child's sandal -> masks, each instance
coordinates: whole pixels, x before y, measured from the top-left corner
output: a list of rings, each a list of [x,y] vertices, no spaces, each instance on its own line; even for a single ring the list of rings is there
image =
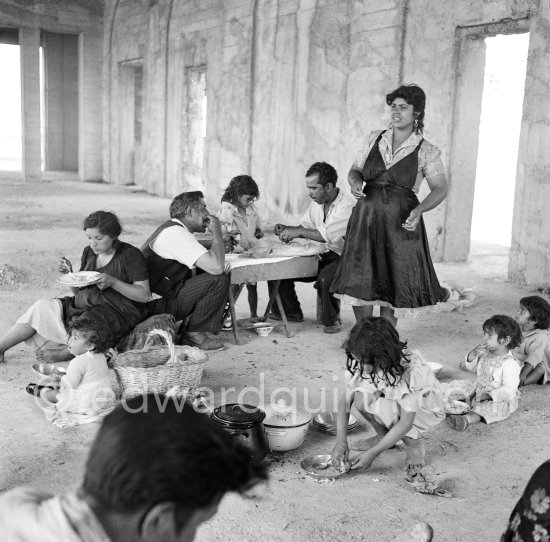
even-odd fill
[[[35,383],[29,383],[25,388],[27,393],[34,396],[39,396],[41,390],[44,389],[48,389],[52,390],[55,389],[51,386],[49,386],[39,385]]]
[[[465,415],[450,415],[447,420],[449,425],[453,428],[458,431],[465,431],[469,425],[469,421]]]

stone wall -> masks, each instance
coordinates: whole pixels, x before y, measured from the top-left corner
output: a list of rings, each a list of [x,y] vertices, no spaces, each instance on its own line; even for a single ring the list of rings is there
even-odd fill
[[[548,104],[548,90],[550,86],[550,4],[541,0],[539,10],[533,14],[531,29],[519,154],[514,209],[514,216],[509,267],[509,278],[520,283],[548,287],[550,283],[550,156],[550,108]]]
[[[435,260],[461,261],[468,256],[477,151],[477,139],[485,57],[484,38],[497,33],[532,32],[526,98],[519,160],[510,276],[518,281],[549,282],[550,270],[530,264],[548,256],[548,245],[538,239],[550,238],[550,226],[542,202],[549,200],[544,176],[550,164],[546,149],[546,113],[539,103],[549,74],[547,3],[536,0],[287,0],[105,0],[105,178],[112,182],[128,182],[128,176],[121,176],[120,118],[126,105],[121,100],[119,69],[126,62],[142,62],[144,77],[141,144],[125,150],[132,155],[135,181],[152,193],[171,196],[185,189],[202,188],[211,203],[218,202],[223,189],[234,174],[249,173],[259,182],[263,212],[272,219],[296,221],[307,203],[303,186],[304,172],[313,161],[324,160],[336,166],[344,189],[347,172],[368,131],[388,125],[384,95],[401,82],[416,82],[427,91],[426,136],[441,146],[450,184],[449,199],[425,217],[431,246]],[[196,97],[198,70],[206,70],[207,120],[203,168],[195,136],[201,112]]]
[[[78,92],[79,96],[78,149],[78,176],[80,180],[98,180],[102,178],[103,171],[102,152],[102,116],[97,113],[101,110],[102,96],[101,76],[102,64],[103,5],[103,0],[61,0],[54,2],[47,2],[36,0],[0,0],[0,23],[2,27],[18,29],[21,56],[23,151],[23,179],[28,180],[40,180],[43,176],[41,169],[40,103],[40,92],[39,49],[41,41],[41,31],[63,34],[78,35],[79,78]]]
[[[189,188],[203,188],[211,201],[217,201],[231,177],[241,173],[251,173],[260,185],[264,213],[279,219],[296,220],[306,203],[303,181],[305,171],[313,161],[325,160],[335,165],[345,191],[347,170],[367,131],[385,124],[383,95],[398,81],[403,9],[399,1],[355,2],[348,0],[206,0],[201,2],[188,0],[165,0],[151,1],[107,0],[105,11],[105,62],[104,77],[106,90],[105,125],[105,178],[112,182],[129,182],[121,172],[121,162],[128,151],[134,154],[135,179],[149,192],[170,196]],[[138,59],[144,62],[143,138],[138,164],[135,149],[120,153],[120,133],[124,104],[120,103],[120,64]],[[206,68],[207,106],[207,129],[203,171],[196,171],[196,156],[189,156],[189,132],[193,120],[188,101],[189,69]]]

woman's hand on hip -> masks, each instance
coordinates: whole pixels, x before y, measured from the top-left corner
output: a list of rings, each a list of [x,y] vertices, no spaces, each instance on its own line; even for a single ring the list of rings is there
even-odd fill
[[[417,209],[419,208],[414,208],[410,213],[408,217],[402,226],[405,230],[413,232],[419,224],[422,213]]]
[[[366,196],[363,192],[362,187],[362,183],[357,182],[350,185],[351,187],[351,193],[356,199],[360,199],[362,198]]]

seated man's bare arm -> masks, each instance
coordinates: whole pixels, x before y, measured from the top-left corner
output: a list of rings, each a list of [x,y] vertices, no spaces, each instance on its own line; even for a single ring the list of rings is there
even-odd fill
[[[223,236],[219,219],[211,215],[210,216],[210,222],[207,227],[207,229],[212,235],[212,239],[210,248],[206,253],[199,257],[195,263],[195,266],[212,275],[219,275],[225,272],[225,250]]]

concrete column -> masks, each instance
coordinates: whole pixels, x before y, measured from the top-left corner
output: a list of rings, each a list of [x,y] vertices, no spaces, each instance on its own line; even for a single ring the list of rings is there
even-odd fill
[[[43,36],[45,82],[44,86],[45,100],[45,169],[49,171],[77,171],[78,167],[78,35],[63,34],[46,32]]]
[[[36,28],[21,28],[20,33],[21,79],[22,111],[22,137],[23,145],[22,162],[23,180],[28,181],[41,180],[41,142],[40,99],[40,71],[39,64],[40,30]]]
[[[460,43],[459,75],[456,88],[453,140],[450,165],[449,190],[446,206],[445,237],[443,255],[444,261],[467,261],[470,248],[470,237],[476,175],[481,107],[483,90],[486,47],[483,37],[472,34],[465,30]]]
[[[550,197],[550,109],[548,105],[548,89],[550,85],[550,43],[548,39],[550,24],[550,6],[548,2],[539,2],[538,12],[534,17],[530,30],[530,39],[525,86],[524,106],[519,147],[511,247],[508,272],[509,278],[515,282],[537,286],[550,284],[550,215],[548,208]]]
[[[117,180],[117,184],[129,185],[134,183],[134,156],[135,130],[135,70],[132,65],[121,63],[119,67],[118,81],[119,85],[119,103],[117,117],[120,127],[119,152],[119,176]]]
[[[78,163],[79,177],[81,181],[99,180],[103,178],[103,117],[101,113],[102,109],[107,103],[102,102],[103,81],[102,76],[103,45],[101,35],[90,32],[84,32],[79,37],[79,119],[78,128],[79,150]],[[106,147],[110,145],[107,138]]]

